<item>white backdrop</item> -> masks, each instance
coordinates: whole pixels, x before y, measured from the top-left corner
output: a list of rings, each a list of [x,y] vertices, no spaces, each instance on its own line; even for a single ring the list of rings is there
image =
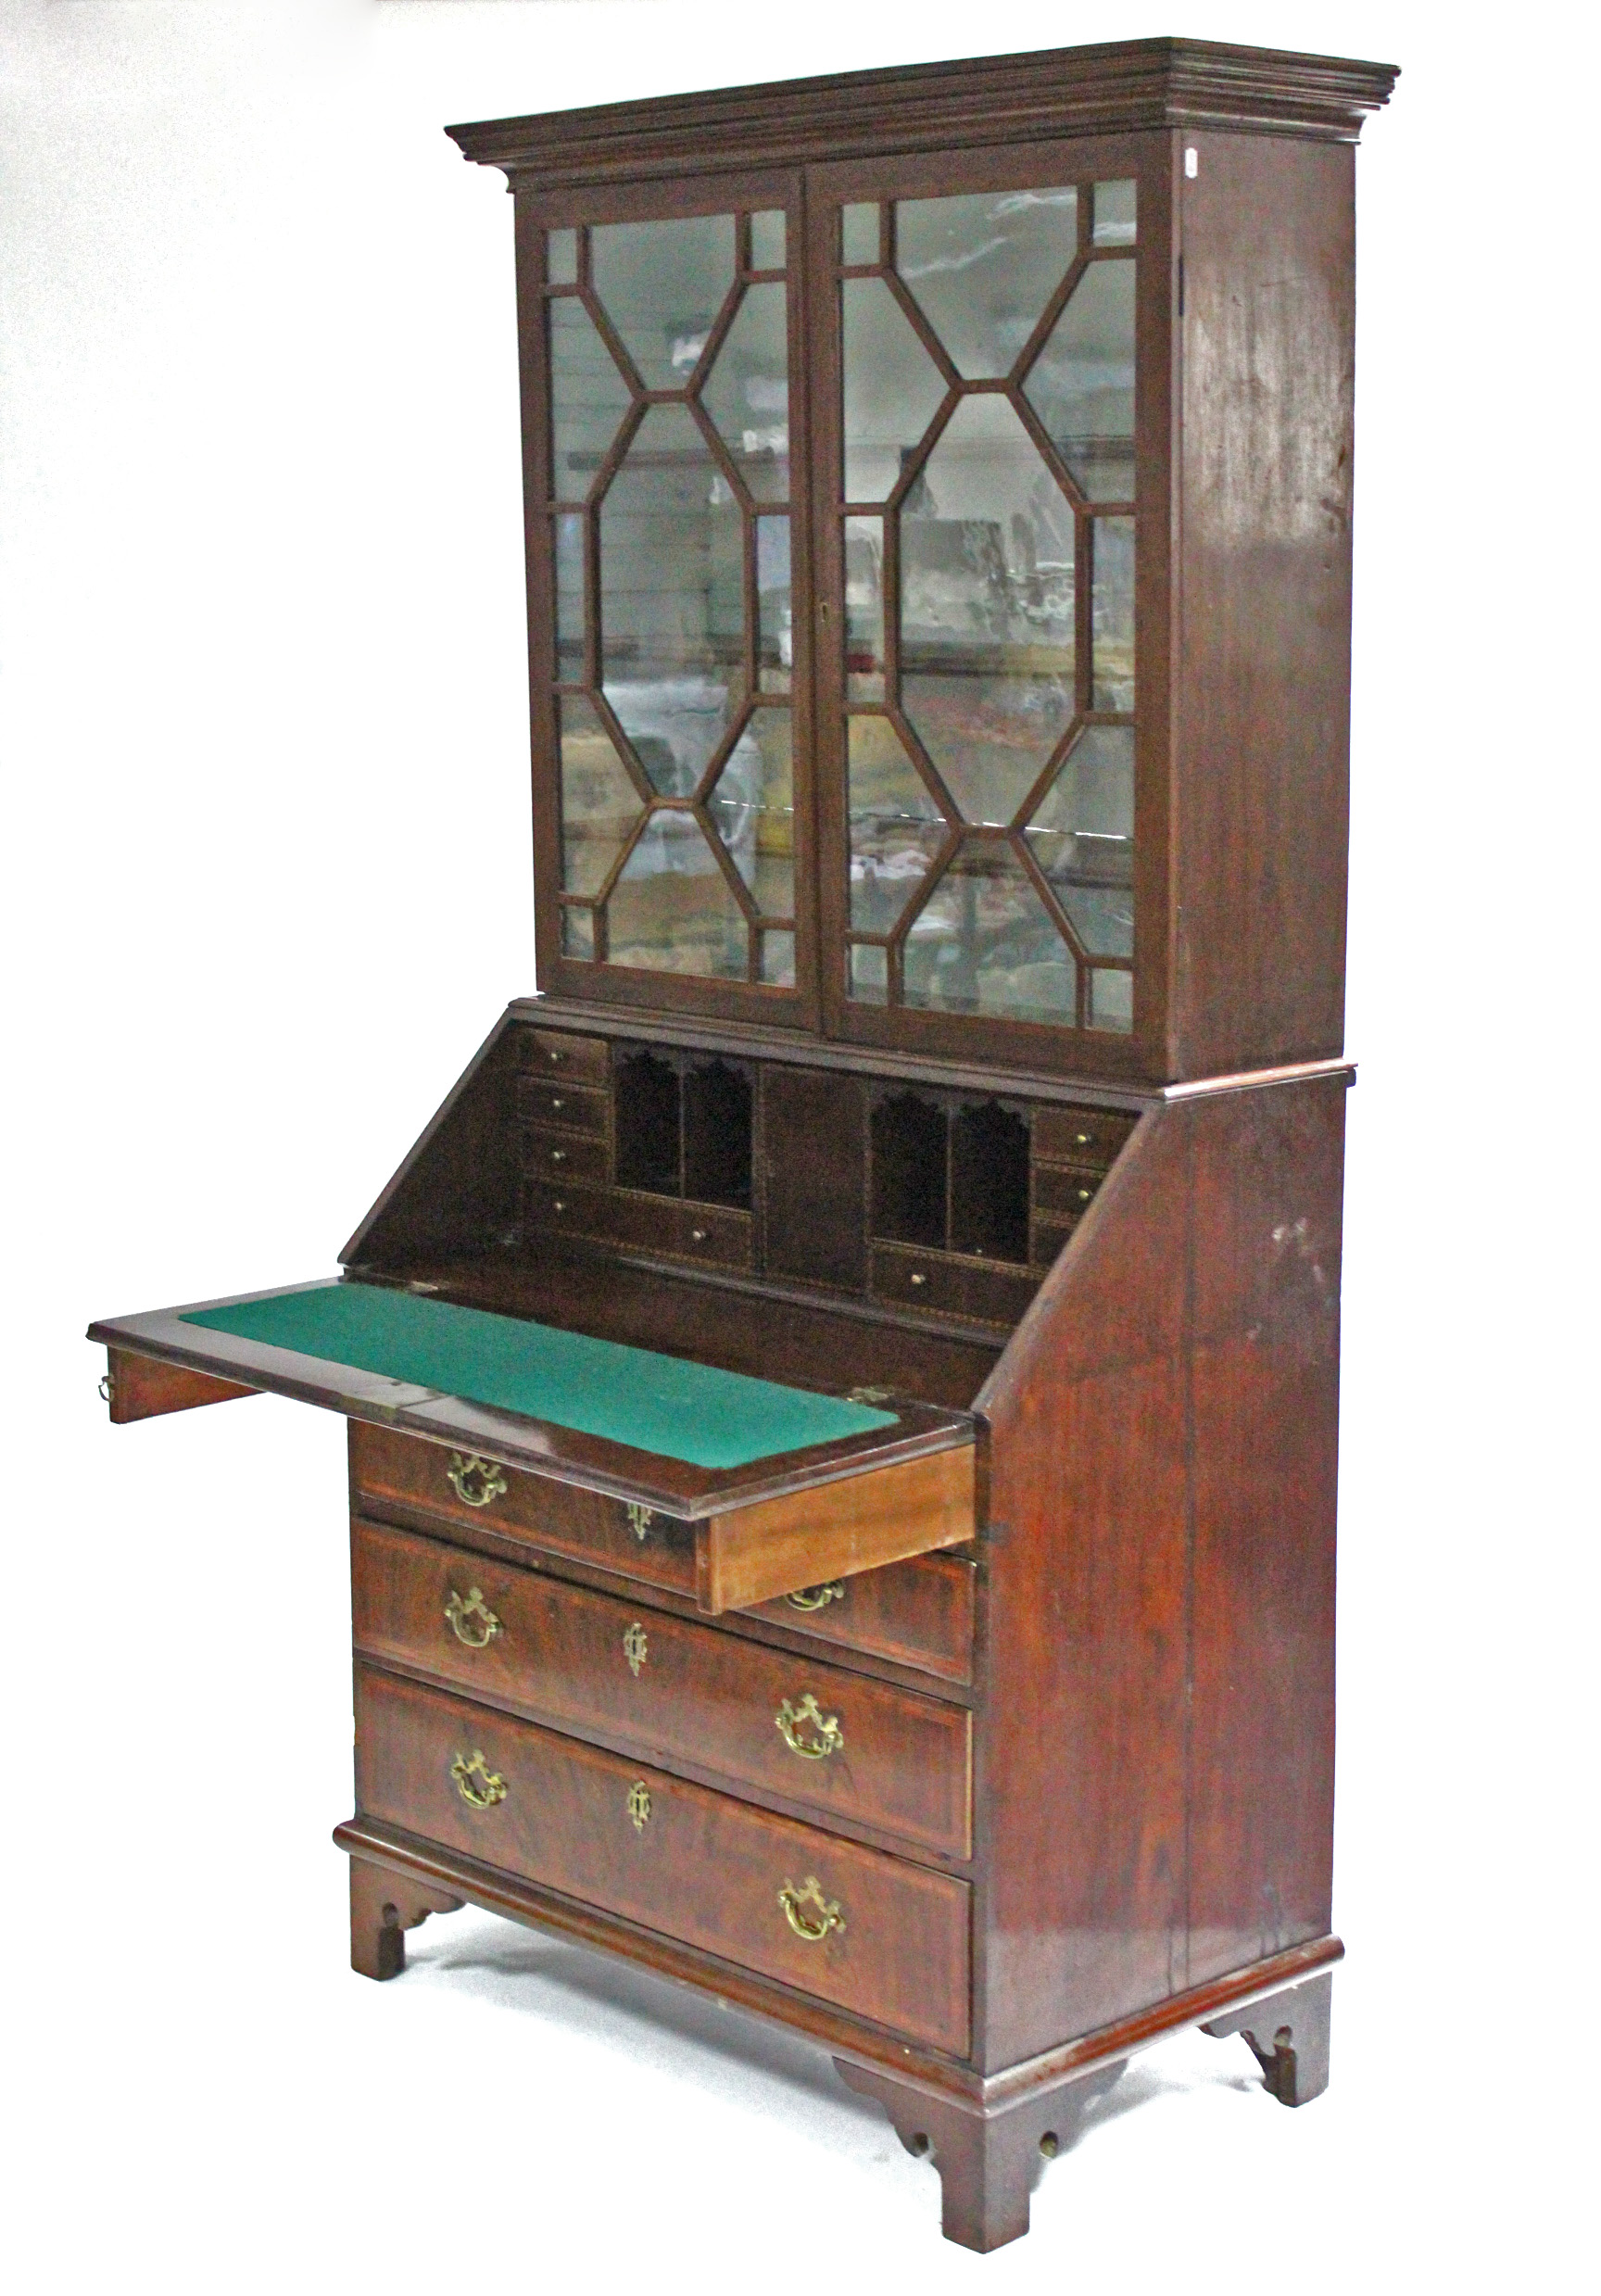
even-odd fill
[[[1033,2236],[985,2263],[939,2241],[937,2178],[808,2051],[534,1934],[467,1913],[416,1934],[409,1981],[379,1989],[347,1970],[343,1862],[326,1838],[351,1792],[342,1423],[272,1399],[108,1432],[88,1318],[321,1273],[510,994],[533,986],[510,199],[440,134],[441,122],[763,78],[1173,30],[1135,6],[813,1],[796,17],[704,1],[2,0],[4,492],[0,504],[8,1103],[6,2027],[12,2284],[21,2290],[257,2290],[341,2286],[859,2290],[1089,2285],[1502,2288],[1556,2277],[1577,2225],[1593,1764],[1595,1168],[1581,1112],[1594,1043],[1595,582],[1593,35],[1557,7],[1212,2],[1180,28],[1213,37],[1394,59],[1405,76],[1362,146],[1350,1045],[1362,1071],[1351,1105],[1343,1477],[1342,1703],[1333,2088],[1301,2114],[1270,2104],[1242,2042],[1175,2041],[1143,2060],[1035,2193]]]

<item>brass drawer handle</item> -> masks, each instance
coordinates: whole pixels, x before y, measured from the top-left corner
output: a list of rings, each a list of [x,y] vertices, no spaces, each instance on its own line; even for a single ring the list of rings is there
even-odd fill
[[[651,1815],[651,1798],[648,1786],[641,1781],[635,1784],[627,1795],[626,1807],[630,1820],[637,1833],[642,1833]]]
[[[497,1495],[505,1493],[509,1488],[503,1469],[497,1463],[473,1455],[465,1456],[453,1450],[447,1468],[448,1479],[462,1502],[473,1508],[486,1508]]]
[[[816,1612],[824,1609],[833,1601],[843,1601],[847,1596],[844,1582],[831,1582],[792,1592],[786,1598],[789,1605],[803,1612]]]
[[[481,1589],[473,1584],[464,1599],[453,1587],[450,1591],[443,1613],[458,1640],[469,1648],[481,1649],[504,1631],[502,1621],[485,1602]]]
[[[837,1717],[823,1715],[814,1693],[804,1693],[797,1708],[786,1697],[775,1718],[776,1728],[792,1752],[808,1760],[825,1760],[843,1747],[845,1737]],[[803,1737],[800,1732],[809,1730],[813,1735]]]
[[[846,1927],[838,1901],[826,1900],[817,1877],[809,1875],[798,1886],[788,1880],[776,1895],[789,1927],[797,1936],[808,1942],[822,1942],[833,1930],[843,1934]],[[816,1908],[816,1918],[809,1917],[800,1911],[808,1905]]]
[[[458,1752],[450,1767],[450,1772],[461,1798],[474,1809],[485,1811],[506,1798],[509,1788],[501,1773],[490,1772],[482,1750],[475,1749],[469,1758]]]
[[[648,1656],[649,1641],[647,1633],[641,1622],[636,1621],[630,1625],[622,1637],[622,1647],[632,1674],[637,1678]]]

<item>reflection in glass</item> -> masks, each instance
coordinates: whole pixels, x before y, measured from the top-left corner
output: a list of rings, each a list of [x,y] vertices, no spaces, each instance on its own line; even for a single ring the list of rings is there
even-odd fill
[[[763,916],[785,920],[794,915],[794,813],[790,713],[787,708],[762,708],[752,712],[715,784],[708,805],[712,822]]]
[[[1076,963],[1011,847],[998,839],[969,839],[963,845],[910,927],[903,953],[904,998],[908,1006],[1071,1025],[1076,1013]]]
[[[642,808],[642,801],[590,701],[566,695],[559,700],[560,799],[562,887],[568,891],[595,894],[602,886]]]
[[[594,913],[587,908],[564,906],[561,912],[561,950],[564,956],[587,961],[594,961]]]
[[[1090,974],[1090,1026],[1096,1028],[1127,1033],[1133,1028],[1133,978],[1131,972],[1097,969]]]
[[[735,266],[735,222],[731,215],[599,225],[591,230],[591,270],[595,290],[649,389],[677,389],[685,387],[704,348],[708,334],[733,281]]]
[[[1135,522],[1128,518],[1104,518],[1094,521],[1092,612],[1092,707],[1098,711],[1131,713],[1135,710]]]
[[[880,259],[880,211],[876,203],[852,203],[843,207],[841,218],[841,246],[843,262],[848,265],[876,265]]]
[[[696,788],[743,696],[743,520],[712,449],[686,406],[668,404],[650,407],[600,505],[599,540],[603,689],[654,788],[663,795],[687,796]]]
[[[1078,738],[1027,830],[1029,848],[1086,948],[1097,955],[1133,956],[1134,730],[1124,726],[1090,726]]]
[[[754,271],[783,270],[786,266],[786,214],[781,208],[756,212],[750,217],[751,267]]]
[[[1012,821],[1073,718],[1075,702],[1074,521],[1070,506],[1008,399],[987,393],[962,399],[903,505],[901,530],[901,633],[903,703],[909,718],[966,820],[1000,826]]]
[[[547,253],[547,280],[550,285],[570,285],[577,281],[577,235],[574,228],[553,229],[548,233]]]
[[[758,607],[757,657],[759,688],[764,692],[788,692],[793,664],[793,630],[789,521],[787,516],[768,516],[756,521],[756,563]]]
[[[707,977],[745,978],[748,965],[748,935],[743,913],[691,814],[657,811],[631,853],[607,905],[610,963]]]
[[[879,279],[843,281],[845,498],[851,501],[883,500],[892,489],[910,453],[921,440],[945,396],[945,380],[888,286]]]
[[[888,1002],[888,954],[884,947],[857,943],[850,946],[849,993],[852,1000],[882,1005]]]
[[[1077,192],[1066,187],[959,196],[899,202],[896,211],[896,267],[933,325],[961,375],[970,380],[1008,374],[1077,255]]]
[[[885,692],[884,615],[882,568],[883,549],[883,521],[876,517],[850,517],[844,521],[844,594],[847,695],[851,700],[883,700]]]
[[[1026,391],[1046,431],[1077,482],[1091,500],[1131,500],[1134,495],[1135,328],[1135,265],[1130,259],[1091,264],[1078,284],[1028,376]]]
[[[761,976],[763,982],[770,986],[793,988],[795,981],[795,936],[789,931],[764,930],[762,936]]]
[[[584,599],[583,516],[574,511],[559,514],[553,522],[556,592],[557,680],[565,683],[581,683],[584,676]]]
[[[788,388],[787,357],[787,290],[775,283],[748,287],[700,396],[752,495],[760,501],[786,502],[789,490]]]
[[[939,852],[946,831],[943,818],[887,718],[853,715],[849,722],[848,800],[850,821],[850,892],[851,926],[859,930],[885,934],[894,926]]]
[[[1132,179],[1097,183],[1093,188],[1093,220],[1092,241],[1097,246],[1132,245],[1136,239],[1137,185]]]
[[[552,416],[552,495],[559,501],[585,500],[632,398],[629,390],[583,303],[574,296],[554,297],[548,304]]]

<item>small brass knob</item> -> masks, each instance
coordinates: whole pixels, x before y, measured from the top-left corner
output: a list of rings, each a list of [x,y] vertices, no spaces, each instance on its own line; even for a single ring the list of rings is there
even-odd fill
[[[1087,1132],[1080,1131],[1074,1135],[1074,1144],[1083,1147],[1092,1144],[1092,1135]]]
[[[553,1111],[560,1111],[564,1105],[564,1099],[559,1095],[551,1095],[550,1105]]]
[[[548,1056],[551,1065],[561,1065],[563,1060],[564,1056],[561,1051],[553,1048],[548,1051]]]
[[[1093,1191],[1087,1187],[1080,1187],[1076,1192],[1078,1198],[1080,1202],[1086,1203],[1091,1200]]]
[[[705,1229],[698,1227],[691,1230],[691,1242],[698,1243],[703,1243],[707,1240],[708,1232]]]
[[[504,1470],[498,1463],[478,1457],[452,1451],[447,1468],[447,1477],[461,1501],[472,1508],[488,1507],[497,1495],[504,1494],[509,1489]]]
[[[838,1901],[826,1899],[817,1876],[806,1876],[800,1885],[787,1881],[776,1895],[789,1927],[796,1936],[808,1942],[822,1942],[834,1931],[844,1932],[846,1925]],[[816,1909],[813,1913],[801,1911],[808,1907]]]
[[[553,1213],[559,1216],[564,1213],[566,1206],[563,1199],[553,1199],[552,1204]]]
[[[926,1285],[927,1279],[925,1273],[918,1271],[913,1271],[910,1276],[909,1280],[912,1286],[920,1287]]]
[[[561,1148],[553,1148],[550,1152],[550,1159],[552,1163],[560,1165],[567,1160],[568,1152]]]

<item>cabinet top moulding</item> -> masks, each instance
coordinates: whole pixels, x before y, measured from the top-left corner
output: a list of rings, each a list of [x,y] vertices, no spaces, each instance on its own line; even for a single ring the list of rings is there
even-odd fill
[[[1365,114],[1387,104],[1399,70],[1395,66],[1179,38],[1165,37],[826,76],[452,126],[446,131],[469,159],[503,168],[514,185],[551,187],[847,158],[858,155],[955,149],[1066,134],[1181,127],[1293,135],[1324,142],[1356,142]]]

